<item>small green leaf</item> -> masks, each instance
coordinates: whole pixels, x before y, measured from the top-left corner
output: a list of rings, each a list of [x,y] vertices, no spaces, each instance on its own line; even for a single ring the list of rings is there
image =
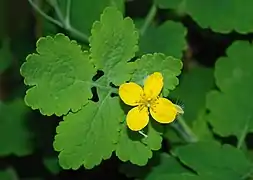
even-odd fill
[[[180,75],[181,71],[183,65],[181,61],[170,56],[168,57],[161,53],[153,53],[155,54],[150,54],[144,55],[139,59],[136,61],[137,65],[137,69],[134,73],[132,77],[132,81],[134,81],[138,83],[139,84],[143,85],[144,79],[150,74],[157,71],[162,73],[164,77],[164,86],[163,91],[164,95],[168,95],[169,91],[173,90],[179,83],[177,76]]]
[[[70,20],[71,26],[72,26],[88,36],[90,35],[90,32],[93,22],[99,19],[100,15],[106,7],[110,6],[117,7],[123,14],[124,12],[124,0],[102,0],[104,1],[98,0],[73,0],[71,1],[70,12]],[[60,0],[58,2],[64,16],[66,16],[66,14],[67,4],[68,0]]]
[[[230,46],[227,51],[227,57],[223,57],[218,60],[215,66],[215,78],[219,91],[215,90],[210,92],[207,97],[207,107],[210,111],[210,114],[208,118],[215,132],[222,136],[227,136],[234,135],[240,138],[246,135],[247,132],[253,132],[253,115],[252,111],[253,105],[250,101],[252,95],[253,87],[251,83],[253,76],[252,67],[253,69],[253,46],[246,42],[241,41],[237,41]]]
[[[137,42],[138,44],[138,34],[135,28],[133,21],[128,17],[123,19],[122,15],[116,8],[110,7],[106,8],[101,16],[100,21],[96,21],[93,25],[91,39],[90,37],[91,55],[92,59],[98,69],[102,69],[106,74],[118,72],[120,68],[125,68],[125,70],[129,70],[131,74],[132,69],[126,66],[132,66],[131,63],[126,63],[135,56],[135,53],[138,49]],[[125,76],[126,73],[121,73],[118,78],[122,81],[117,81],[116,77],[112,80],[117,82],[116,84],[122,83],[124,82],[121,74]]]
[[[3,180],[18,180],[18,178],[16,172],[11,168],[9,168],[5,170],[1,170],[0,173],[0,179]]]
[[[2,45],[0,49],[0,74],[6,70],[11,64],[12,59],[12,55],[10,49],[10,40],[8,39],[6,39],[2,41]]]
[[[39,109],[43,115],[50,115],[55,114],[59,116],[66,114],[71,110],[75,112],[88,102],[88,99],[92,97],[91,89],[91,80],[96,71],[90,63],[88,52],[82,52],[81,47],[74,41],[70,41],[67,37],[62,34],[58,34],[53,38],[49,36],[45,38],[40,38],[37,43],[37,54],[32,54],[27,57],[27,61],[21,66],[21,73],[24,77],[25,84],[31,86],[26,95],[25,100],[27,104],[34,109]]]
[[[147,133],[147,137],[145,137],[138,132],[134,132],[129,129],[128,128],[126,124],[127,123],[122,123],[122,128],[120,132],[119,142],[118,143],[116,149],[116,155],[120,160],[125,161],[123,162],[129,161],[133,164],[140,165],[138,166],[143,166],[147,164],[149,159],[152,157],[152,150],[159,150],[161,147],[162,138],[160,133],[158,132],[161,131],[161,126],[158,124],[152,123],[150,122],[148,126],[146,131]]]
[[[171,21],[166,21],[161,25],[157,27],[151,24],[143,36],[141,36],[140,41],[140,51],[142,55],[148,53],[153,53],[157,52],[162,53],[168,56],[171,56],[177,58],[182,58],[183,54],[183,50],[185,50],[186,46],[186,42],[185,37],[186,33],[186,29],[182,24]]]
[[[252,32],[252,28],[253,14],[252,10],[253,2],[250,0],[243,0],[245,1],[237,0],[225,0],[221,1],[217,0],[205,0],[204,2],[201,0],[177,0],[179,1],[173,0],[154,0],[158,5],[163,8],[171,8],[179,10],[188,14],[203,28],[211,28],[214,32],[229,33],[234,30],[240,33],[245,34]]]
[[[33,136],[27,126],[27,121],[28,113],[30,112],[28,107],[27,107],[22,99],[17,99],[7,103],[6,104],[0,103],[0,145],[1,143],[0,150],[0,156],[6,156],[14,154],[15,155],[20,156],[24,156],[28,155],[33,151],[32,140]]]
[[[195,143],[184,146],[178,147],[173,153],[179,158],[181,162],[195,171],[196,171],[199,176],[211,177],[214,179],[220,179],[218,180],[226,179],[237,180],[246,175],[251,171],[253,167],[251,163],[245,156],[242,151],[233,147],[229,145],[224,145],[222,146],[215,142],[198,142],[200,143]]]
[[[46,157],[43,159],[43,163],[45,166],[51,173],[55,175],[59,173],[61,171],[61,167],[59,165],[59,161],[57,157]]]

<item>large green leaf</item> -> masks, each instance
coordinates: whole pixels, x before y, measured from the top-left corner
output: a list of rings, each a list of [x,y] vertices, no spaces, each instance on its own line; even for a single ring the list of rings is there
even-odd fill
[[[111,6],[116,7],[124,13],[124,0],[77,0],[73,0],[71,1],[70,14],[70,22],[72,26],[88,36],[90,35],[90,31],[92,27],[93,22],[97,20],[99,20],[100,15],[107,6]],[[67,7],[67,4],[68,0],[60,0],[59,3],[60,9],[61,9],[64,16],[65,16]]]
[[[17,99],[12,101],[5,104],[4,104],[0,102],[0,156],[6,156],[14,154],[14,155],[21,156],[29,155],[33,150],[33,146],[32,141],[33,135],[29,129],[27,125],[28,125],[29,109],[25,104],[23,100],[21,99]]]
[[[57,34],[54,38],[48,36],[39,39],[37,43],[37,54],[28,55],[26,62],[21,66],[21,73],[24,77],[25,84],[31,86],[27,91],[25,98],[26,104],[35,109],[39,109],[42,114],[47,115],[55,114],[59,116],[67,114],[69,110],[76,111],[88,102],[88,99],[92,97],[91,88],[91,80],[95,73],[95,69],[90,62],[88,52],[82,52],[81,48],[75,41],[71,41],[65,36],[61,34]]]
[[[219,90],[212,91],[208,94],[207,99],[207,107],[210,111],[209,120],[215,132],[222,136],[236,135],[239,139],[244,138],[247,132],[253,132],[253,113],[252,111],[253,105],[250,101],[253,89],[253,86],[251,82],[253,77],[253,70],[252,72],[253,64],[253,46],[246,42],[241,41],[237,41],[232,44],[227,51],[227,57],[223,57],[218,60],[215,66],[215,79]]]
[[[240,33],[247,34],[245,33],[253,32],[253,28],[252,24],[253,18],[253,12],[251,7],[253,6],[253,1],[249,0],[222,0],[224,1],[216,0],[204,0],[206,1],[198,0],[153,0],[162,8],[169,8],[176,9],[182,12],[189,14],[201,27],[206,28],[211,28],[214,32],[228,33],[234,30]]]
[[[210,180],[211,178],[219,180],[225,179],[236,180],[243,179],[242,177],[246,178],[247,174],[248,176],[250,171],[251,172],[253,167],[251,162],[246,158],[242,151],[233,147],[229,145],[224,145],[222,146],[215,142],[201,142],[195,143],[184,146],[179,147],[172,153],[179,158],[181,162],[195,171],[201,177],[205,177]]]
[[[171,21],[167,21],[162,24],[163,25],[157,26],[151,24],[148,28],[143,36],[141,36],[140,41],[140,52],[141,54],[152,53],[157,53],[155,52],[163,53],[168,56],[170,56],[181,59],[183,55],[183,51],[185,50],[186,46],[186,42],[185,37],[186,33],[186,29],[182,24]]]

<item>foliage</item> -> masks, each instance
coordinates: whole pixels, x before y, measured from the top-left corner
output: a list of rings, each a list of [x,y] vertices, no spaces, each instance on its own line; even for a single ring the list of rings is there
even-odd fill
[[[15,2],[17,8],[13,9],[12,1],[0,0],[0,179],[100,179],[173,180],[248,180],[253,178],[252,147],[253,119],[251,98],[253,71],[253,48],[251,43],[253,28],[252,2],[248,0],[243,1],[235,0],[225,1],[211,0],[155,0],[151,1],[113,0],[50,0]],[[122,84],[132,82],[144,87],[146,78],[155,72],[161,72],[163,81],[161,93],[156,98],[164,97],[172,101],[173,107],[179,112],[173,122],[166,124],[160,124],[152,118],[142,131],[132,131],[127,124],[127,115],[131,107],[125,104],[119,96],[119,90]],[[152,106],[159,107],[154,99],[148,99],[145,93],[136,107],[142,108],[141,104],[153,111]],[[17,14],[17,21],[9,12]],[[153,87],[153,94],[159,87]],[[162,113],[169,115],[168,109]],[[34,14],[28,13],[34,10]]]

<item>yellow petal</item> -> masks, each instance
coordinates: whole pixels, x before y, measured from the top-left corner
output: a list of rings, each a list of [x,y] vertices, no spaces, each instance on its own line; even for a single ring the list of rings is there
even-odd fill
[[[142,87],[135,83],[131,82],[130,83],[126,83],[122,84],[119,88],[119,95],[123,102],[128,105],[133,106],[134,106],[138,105],[141,99],[142,94],[143,96],[143,91]]]
[[[169,100],[165,98],[160,98],[153,104],[151,104],[150,111],[151,115],[157,122],[162,123],[169,123],[175,120],[177,114],[177,110],[173,103]]]
[[[126,118],[127,124],[128,127],[133,131],[138,131],[142,129],[148,124],[149,120],[149,116],[148,109],[145,107],[144,106],[141,110],[140,107],[133,107],[128,113]]]
[[[147,98],[150,99],[156,98],[160,93],[163,87],[163,77],[161,73],[160,72],[156,72],[152,74],[147,77],[144,83],[144,92]]]

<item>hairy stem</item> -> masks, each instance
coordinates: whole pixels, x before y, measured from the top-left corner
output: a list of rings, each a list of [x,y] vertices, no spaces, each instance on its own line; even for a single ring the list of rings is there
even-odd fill
[[[244,144],[244,141],[246,137],[248,129],[248,124],[247,122],[243,130],[242,131],[242,132],[239,138],[238,137],[237,148],[240,149],[241,149]]]
[[[198,141],[198,137],[195,135],[191,129],[186,123],[182,115],[178,115],[177,117],[177,121],[181,128],[179,128],[175,126],[173,126],[187,142],[193,143]]]

